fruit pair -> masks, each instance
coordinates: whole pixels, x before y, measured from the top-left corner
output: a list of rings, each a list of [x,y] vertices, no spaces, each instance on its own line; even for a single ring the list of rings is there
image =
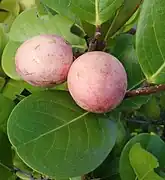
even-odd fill
[[[15,59],[16,65],[16,69],[19,75],[27,82],[35,86],[50,87],[56,84],[60,84],[67,80],[68,88],[70,93],[72,97],[79,106],[84,109],[90,112],[99,113],[104,113],[109,111],[113,109],[120,104],[124,97],[126,92],[127,86],[127,76],[124,68],[120,61],[113,56],[109,54],[104,52],[98,51],[89,52],[85,53],[79,57],[73,62],[73,54],[71,45],[65,41],[62,37],[55,35],[40,35],[32,38],[26,41],[18,48]]]

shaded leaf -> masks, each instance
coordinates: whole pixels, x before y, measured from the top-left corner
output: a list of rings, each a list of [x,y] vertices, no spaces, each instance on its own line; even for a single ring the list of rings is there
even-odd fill
[[[165,26],[165,1],[163,0],[145,0],[143,3],[137,29],[136,39],[136,43],[137,51],[139,59],[139,62],[146,77],[150,83],[157,83],[157,84],[165,82],[165,52],[164,50],[165,46],[164,42],[165,36],[165,29],[161,27]]]
[[[4,96],[12,100],[15,100],[16,99],[16,95],[19,95],[24,89],[23,82],[21,81],[17,81],[10,79],[3,89],[3,92],[2,92]]]
[[[71,43],[72,47],[83,48],[81,49],[86,49],[86,43],[85,39],[83,39],[75,35],[70,32],[70,28],[72,27],[73,23],[69,20],[59,15],[56,15],[50,18],[47,15],[47,18],[42,19],[37,15],[36,8],[32,8],[34,9],[27,10],[20,14],[16,19],[12,25],[10,33],[10,38],[14,41],[24,41],[34,36],[41,34],[55,34],[61,36],[70,43]]]
[[[146,151],[146,150],[141,147],[140,143],[134,144],[130,151],[129,154],[130,163],[132,166],[136,175],[139,180],[152,180],[150,179],[159,180],[163,180],[163,178],[159,176],[159,175],[154,172],[154,169],[158,167],[159,165],[159,163],[156,157],[155,157],[150,153]]]
[[[21,44],[20,42],[9,41],[4,50],[2,55],[2,59],[1,61],[3,62],[1,62],[3,70],[6,74],[6,75],[15,80],[21,80],[21,78],[16,71],[15,60],[15,54],[17,50]]]
[[[123,5],[120,9],[116,15],[112,24],[110,27],[108,34],[109,37],[111,37],[124,25],[135,12],[140,4],[141,4],[142,0],[136,0],[132,1],[128,0],[125,0]]]
[[[74,15],[79,17],[79,18],[88,22],[94,25],[100,25],[109,19],[115,14],[117,10],[124,2],[124,0],[85,0],[87,1],[79,0],[80,1],[72,0],[66,0],[61,3],[61,1],[55,0],[42,0],[42,2],[59,13],[67,17],[69,16],[73,17]]]
[[[138,59],[135,48],[135,41],[134,36],[127,34],[121,34],[115,38],[116,41],[114,46],[111,50],[111,53],[120,60],[123,65],[124,66],[127,73],[128,81],[128,88],[129,90],[134,88],[140,84],[145,80],[144,75],[139,64]]]
[[[0,128],[4,130],[5,132],[6,130],[6,126],[8,118],[15,105],[15,103],[11,100],[5,97],[1,94],[0,95]]]
[[[128,98],[123,100],[121,104],[115,109],[113,110],[116,111],[120,111],[118,112],[123,111],[130,111],[138,109],[144,104],[147,103],[150,98],[150,96],[136,96],[138,97],[134,97]]]
[[[5,79],[2,77],[0,77],[0,92],[1,92],[5,84]]]
[[[130,150],[134,144],[139,143],[141,144],[142,148],[146,149],[147,151],[151,153],[157,158],[159,162],[159,166],[163,168],[165,165],[165,153],[164,155],[165,144],[160,138],[159,136],[155,135],[151,135],[146,133],[142,133],[132,138],[125,146],[122,152],[120,159],[120,167],[119,165],[120,176],[122,180],[135,179],[136,177],[136,175],[130,163],[129,158],[129,154]]]
[[[12,172],[10,171],[9,167],[12,167],[12,159],[11,146],[6,134],[1,131],[0,132],[0,153],[1,151],[0,156],[0,175],[2,180],[7,180],[8,178],[12,176]]]
[[[76,105],[67,91],[46,91],[42,92],[34,93],[21,101],[15,108],[9,118],[8,123],[8,134],[11,142],[18,154],[28,166],[39,172],[40,172],[54,178],[65,178],[78,176],[87,173],[91,171],[101,164],[108,155],[115,143],[116,137],[116,126],[115,122],[109,120],[102,115],[92,114],[83,110]]]
[[[141,107],[140,112],[145,116],[152,119],[159,119],[160,115],[160,108],[158,102],[158,101],[155,96],[152,96],[148,102]]]

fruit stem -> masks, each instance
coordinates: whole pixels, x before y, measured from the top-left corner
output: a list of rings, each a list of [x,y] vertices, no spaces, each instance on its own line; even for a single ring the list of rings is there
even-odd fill
[[[93,38],[90,40],[89,45],[88,52],[92,51],[97,50],[98,40],[100,39],[101,35],[101,27],[100,26],[96,26],[95,34]]]

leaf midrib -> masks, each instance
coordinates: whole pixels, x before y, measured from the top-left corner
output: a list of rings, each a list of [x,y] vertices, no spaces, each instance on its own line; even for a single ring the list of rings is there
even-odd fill
[[[153,8],[155,7],[152,7],[151,9],[152,13],[151,11],[151,17],[153,24],[153,30],[156,41],[157,46],[162,58],[164,62],[159,68],[150,78],[152,80],[153,79],[161,73],[161,72],[165,67],[165,56],[164,58],[163,53],[160,46],[157,35],[154,22],[153,15]]]
[[[35,141],[36,141],[42,137],[43,137],[56,131],[61,129],[62,128],[63,128],[69,125],[82,118],[90,113],[91,112],[86,112],[81,115],[73,119],[67,123],[64,124],[56,128],[44,133],[33,139],[32,139],[29,141],[25,143],[22,144],[25,145],[26,145]]]

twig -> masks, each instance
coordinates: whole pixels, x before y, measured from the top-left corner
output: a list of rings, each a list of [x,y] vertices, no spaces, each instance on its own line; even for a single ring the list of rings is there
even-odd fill
[[[97,49],[97,45],[98,41],[101,36],[101,28],[102,27],[98,26],[97,25],[95,33],[94,38],[90,40],[89,45],[88,52],[93,51]]]
[[[159,92],[164,91],[165,91],[165,84],[159,84],[161,85],[156,85],[147,87],[139,88],[135,90],[127,91],[126,96],[125,94],[125,98],[127,98],[143,95],[148,95]]]

